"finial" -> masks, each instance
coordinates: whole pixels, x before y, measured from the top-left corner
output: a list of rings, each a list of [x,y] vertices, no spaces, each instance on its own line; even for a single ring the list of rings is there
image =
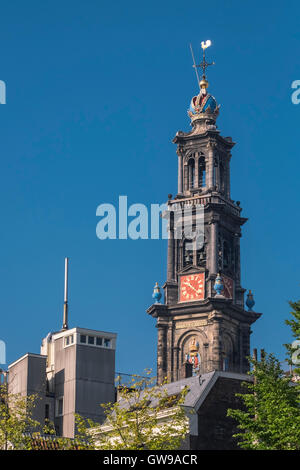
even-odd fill
[[[208,81],[206,79],[206,71],[207,67],[216,64],[213,62],[210,63],[206,62],[205,54],[205,50],[212,45],[211,40],[206,40],[205,42],[203,41],[201,42],[201,46],[203,50],[203,59],[201,63],[197,65],[196,65],[192,47],[190,43],[190,47],[193,60],[193,66],[195,69],[195,71],[200,90],[206,89],[209,85]],[[202,71],[202,80],[200,81],[197,69],[197,68],[201,67]]]
[[[220,275],[220,273],[219,272],[215,280],[214,289],[217,293],[216,296],[222,296],[223,298],[222,292],[224,288],[224,287],[223,283],[222,278]]]
[[[161,303],[159,302],[162,296],[161,291],[160,293],[160,288],[158,284],[158,282],[156,282],[154,288],[153,292],[152,297],[155,301],[155,303]]]
[[[255,304],[254,297],[253,299],[253,294],[251,290],[250,289],[248,295],[247,293],[246,306],[248,307],[248,311],[253,311],[252,309]]]
[[[219,107],[214,97],[206,92],[209,84],[206,78],[206,68],[214,64],[214,62],[208,63],[205,56],[205,50],[211,46],[211,40],[201,41],[201,46],[203,50],[203,57],[202,62],[197,65],[195,59],[191,43],[190,46],[193,62],[198,84],[200,89],[200,93],[192,98],[188,112],[189,117],[191,118],[192,124],[198,126],[201,131],[205,131],[208,129],[216,129],[215,125],[216,119],[219,113]],[[199,66],[202,70],[202,76],[200,81],[198,71]]]

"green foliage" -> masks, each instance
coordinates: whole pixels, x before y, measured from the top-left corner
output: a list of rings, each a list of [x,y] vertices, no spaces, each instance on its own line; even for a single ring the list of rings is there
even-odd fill
[[[291,378],[284,375],[279,362],[272,354],[268,354],[260,362],[249,358],[253,368],[249,374],[253,377],[253,382],[243,384],[248,393],[238,394],[244,404],[245,410],[228,410],[228,415],[238,421],[238,428],[242,431],[233,436],[238,438],[240,447],[245,449],[266,450],[300,450],[300,418],[299,387],[291,384]]]
[[[0,448],[4,450],[12,449],[17,450],[28,450],[32,449],[32,441],[31,437],[25,434],[30,431],[33,432],[41,426],[38,422],[32,419],[32,411],[35,406],[37,398],[35,395],[25,396],[25,397],[18,394],[14,394],[8,393],[7,385],[0,385]]]
[[[119,387],[119,398],[117,402],[102,405],[106,419],[102,426],[91,422],[87,424],[79,418],[78,435],[81,441],[85,440],[88,448],[95,448],[103,450],[142,450],[146,449],[153,450],[165,450],[178,449],[188,431],[188,421],[182,406],[188,389],[182,390],[178,395],[169,397],[165,385],[158,387],[153,385],[154,379],[150,377],[150,371],[146,371],[147,377],[133,376],[130,383],[123,387]]]
[[[99,426],[99,424],[94,422],[89,419],[85,419],[76,413],[75,417],[76,435],[75,442],[77,446],[78,450],[92,450],[96,449],[94,435],[90,430],[94,428]]]

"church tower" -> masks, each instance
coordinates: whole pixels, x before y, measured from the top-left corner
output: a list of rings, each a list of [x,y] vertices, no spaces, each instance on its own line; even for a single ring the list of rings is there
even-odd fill
[[[177,146],[178,164],[178,194],[173,198],[169,195],[167,216],[168,226],[167,279],[163,287],[165,296],[164,303],[156,302],[146,311],[157,320],[158,339],[157,350],[157,379],[160,384],[167,377],[168,381],[176,381],[191,375],[196,375],[215,370],[244,373],[249,369],[247,358],[250,354],[250,343],[251,325],[262,315],[252,311],[253,297],[250,290],[247,299],[248,312],[244,307],[244,296],[245,290],[241,285],[240,248],[241,226],[248,220],[241,215],[242,210],[239,201],[234,202],[231,198],[230,183],[230,173],[231,151],[235,144],[230,137],[223,137],[215,124],[220,110],[215,98],[207,92],[208,84],[204,71],[209,64],[205,61],[205,50],[210,42],[202,43],[203,53],[203,61],[198,67],[194,62],[200,90],[198,95],[192,98],[188,114],[191,120],[192,130],[187,133],[178,131],[173,141]],[[203,74],[200,82],[197,71],[202,66]],[[159,299],[157,286],[153,297]]]

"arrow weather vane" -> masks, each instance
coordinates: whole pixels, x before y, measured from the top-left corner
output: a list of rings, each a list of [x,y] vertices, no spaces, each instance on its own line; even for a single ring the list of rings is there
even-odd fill
[[[190,46],[190,47],[193,60],[193,67],[195,68],[195,72],[197,77],[198,84],[200,84],[200,81],[198,73],[197,68],[201,67],[202,71],[202,77],[205,81],[206,79],[206,75],[205,75],[207,67],[216,64],[213,62],[210,63],[206,62],[205,53],[205,49],[212,45],[210,40],[205,41],[207,42],[202,41],[201,44],[201,46],[203,50],[203,59],[201,63],[197,65],[196,65],[192,47],[191,43]]]

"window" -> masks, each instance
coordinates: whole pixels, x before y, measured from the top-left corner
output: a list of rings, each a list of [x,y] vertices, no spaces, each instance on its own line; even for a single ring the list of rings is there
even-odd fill
[[[63,397],[56,399],[56,416],[59,417],[57,416],[62,416],[63,414],[63,403],[64,405]]]
[[[188,163],[188,173],[189,185],[189,189],[190,189],[194,188],[195,184],[195,162],[193,158],[191,158]]]
[[[109,338],[98,337],[90,335],[82,335],[81,333],[80,338],[80,343],[82,344],[86,344],[90,346],[99,347],[103,347],[110,348],[112,343],[111,344],[111,339]]]
[[[198,165],[199,171],[199,187],[204,188],[206,185],[206,170],[205,159],[204,155],[201,155],[199,159]]]
[[[68,346],[74,343],[74,335],[70,335],[66,337],[65,338],[65,346]]]

